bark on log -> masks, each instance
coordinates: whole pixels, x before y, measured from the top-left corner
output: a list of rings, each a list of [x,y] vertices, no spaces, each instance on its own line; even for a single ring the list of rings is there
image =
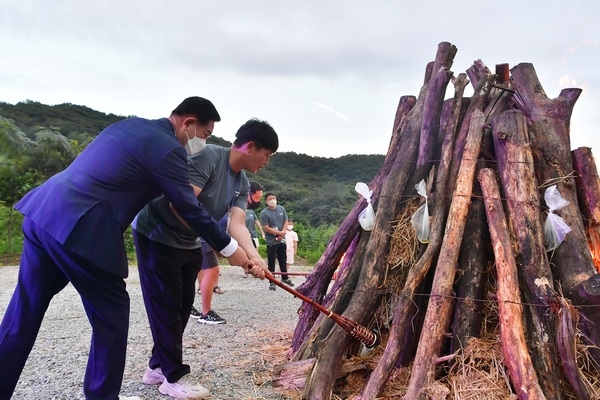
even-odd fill
[[[548,399],[563,399],[560,387],[561,374],[556,361],[558,357],[555,341],[556,314],[550,312],[550,306],[557,301],[550,266],[544,246],[544,233],[540,210],[541,205],[534,170],[533,157],[528,141],[526,118],[517,110],[509,110],[492,119],[493,134],[500,178],[507,207],[507,214],[513,240],[517,262],[521,266],[518,270],[525,307],[527,342],[532,355],[541,388]]]
[[[567,224],[572,230],[558,248],[553,253],[551,262],[555,265],[554,272],[565,290],[565,295],[571,299],[574,305],[600,305],[600,285],[596,284],[600,279],[596,272],[580,214],[575,183],[572,177],[573,166],[570,148],[569,127],[573,106],[581,93],[581,89],[563,89],[557,99],[548,99],[531,64],[523,63],[511,69],[513,87],[516,91],[514,98],[519,109],[527,116],[530,129],[530,138],[538,180],[542,184],[548,182],[556,183],[558,191],[570,203],[559,212]],[[585,317],[581,319],[582,329],[595,348],[589,348],[596,363],[600,364],[600,313],[589,307],[580,310]]]
[[[418,398],[425,383],[432,380],[433,376],[434,362],[440,351],[443,336],[449,326],[450,318],[450,309],[453,303],[451,298],[459,251],[471,196],[477,163],[485,121],[484,113],[475,111],[470,121],[470,126],[457,179],[457,183],[449,211],[444,238],[438,259],[428,307],[407,390],[404,399],[414,399]]]
[[[357,218],[361,211],[366,207],[365,199],[359,199],[355,204],[352,210],[344,220],[328,244],[323,254],[313,269],[312,273],[306,277],[305,282],[296,289],[302,294],[320,302],[326,292],[332,276],[338,266],[343,255],[354,238],[359,232],[360,227]],[[416,103],[416,98],[412,96],[402,96],[399,102],[395,118],[394,129],[387,154],[381,168],[371,182],[370,187],[373,192],[374,205],[375,205],[383,184],[400,150],[401,127],[405,124],[405,120]],[[291,352],[295,353],[306,339],[320,313],[308,304],[302,304],[299,311],[299,319],[294,332],[291,345]]]
[[[500,323],[501,339],[505,363],[514,388],[519,398],[528,400],[545,399],[544,395],[538,382],[528,349],[525,343],[525,336],[522,322],[522,313],[518,282],[516,262],[512,253],[511,241],[494,172],[490,169],[485,169],[480,172],[479,177],[484,199],[496,262],[498,309]]]
[[[597,272],[600,272],[600,181],[591,148],[587,147],[580,147],[572,152],[575,171],[579,204],[582,213],[587,222],[584,226],[586,230],[593,261]]]
[[[452,62],[457,50],[456,47],[446,42],[442,42],[438,48],[438,53],[445,57],[437,57],[433,67],[434,76],[429,85],[430,86],[426,96],[424,105],[420,139],[419,140],[419,151],[413,184],[417,183],[424,178],[434,164],[435,145],[437,144],[440,128],[440,117],[444,99],[443,94],[441,97],[439,92],[444,91],[453,74],[450,69]]]
[[[424,101],[430,88],[428,81],[421,90],[418,101],[407,120],[406,130],[401,133],[402,153],[398,159],[402,161],[392,168],[387,179],[384,183],[377,207],[374,227],[369,238],[365,251],[358,286],[362,289],[354,293],[344,313],[345,316],[363,325],[367,325],[379,300],[379,296],[372,295],[378,290],[384,275],[386,255],[389,249],[391,223],[397,215],[403,204],[396,201],[399,197],[403,195],[417,157],[418,139],[420,133]],[[331,372],[336,370],[346,350],[352,341],[346,332],[334,326],[329,333],[327,340],[337,344],[334,346],[324,346],[317,356],[317,360],[312,372],[307,381],[307,385],[302,394],[302,399],[325,399],[330,398],[335,381]],[[434,64],[447,63],[452,47],[439,45]],[[432,85],[431,90],[439,91],[438,95],[442,100],[446,89]],[[431,79],[435,81],[435,73]],[[429,64],[428,71],[432,70]]]
[[[474,94],[470,100],[467,110],[464,115],[463,122],[459,125],[459,129],[455,139],[453,154],[453,160],[461,160],[468,132],[472,115],[475,110],[484,110],[488,104],[490,98],[490,94],[495,77],[480,60],[471,66],[467,71],[467,75],[473,84],[475,89]],[[448,192],[445,194],[450,197],[456,186],[456,181],[461,162],[453,162],[451,166],[451,170],[449,174],[449,180],[447,184]],[[478,80],[473,81],[474,77]]]

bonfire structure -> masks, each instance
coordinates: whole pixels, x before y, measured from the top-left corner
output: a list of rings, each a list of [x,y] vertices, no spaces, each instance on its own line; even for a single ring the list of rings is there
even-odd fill
[[[418,96],[404,96],[399,101],[387,157],[369,186],[376,214],[373,228],[366,232],[358,222],[359,213],[368,205],[363,197],[358,200],[298,292],[336,313],[377,332],[381,340],[369,350],[333,320],[306,302],[302,305],[291,345],[289,362],[274,369],[273,384],[300,390],[302,399],[356,398],[453,399],[597,399],[600,376],[600,276],[597,271],[600,236],[600,182],[590,148],[571,150],[569,134],[572,109],[582,90],[564,89],[556,99],[548,99],[532,65],[526,62],[510,68],[505,64],[497,65],[493,74],[480,60],[456,77],[450,69],[458,49],[445,41],[438,46],[435,60],[427,65],[424,82]],[[426,199],[414,190],[421,181],[426,182],[428,217],[428,237],[417,238],[413,216]],[[550,203],[549,191],[562,200],[561,208]],[[454,87],[454,98],[444,99],[450,81]],[[474,89],[471,98],[463,95],[469,82]]]

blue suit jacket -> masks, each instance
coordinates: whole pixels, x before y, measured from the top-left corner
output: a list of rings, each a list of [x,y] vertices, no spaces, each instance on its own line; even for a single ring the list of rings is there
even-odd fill
[[[168,119],[151,120],[132,118],[110,125],[78,156],[70,166],[27,194],[15,207],[33,222],[67,248],[87,259],[105,271],[125,277],[128,272],[126,253],[122,234],[142,207],[152,199],[162,193],[168,197],[179,213],[195,231],[216,249],[222,249],[230,243],[230,237],[216,223],[197,200],[191,187],[184,148],[176,139],[172,125]]]

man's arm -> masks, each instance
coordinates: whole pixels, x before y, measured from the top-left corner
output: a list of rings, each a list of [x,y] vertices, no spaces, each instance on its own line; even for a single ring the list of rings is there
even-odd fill
[[[261,266],[265,271],[267,268],[266,264],[254,246],[249,232],[245,224],[245,211],[238,207],[233,207],[231,217],[229,228],[229,232],[232,237],[237,240],[238,244],[246,253],[250,259],[250,263]]]
[[[287,217],[284,221],[283,228],[284,229],[280,230],[279,229],[270,227],[269,221],[268,217],[263,218],[263,214],[261,212],[261,222],[263,230],[263,231],[279,237],[284,238],[286,233],[287,225]]]
[[[249,257],[261,258],[257,250],[254,246],[249,232],[245,224],[245,211],[238,207],[232,207],[231,219],[229,229],[230,235],[238,241],[238,245],[247,253]]]
[[[265,232],[264,234],[263,228],[258,219],[255,219],[254,223],[256,230],[260,232],[262,238],[263,237],[264,239],[265,235]]]
[[[237,242],[237,240],[230,235],[232,238],[232,240],[235,244],[235,251],[231,254],[226,256],[231,266],[232,265],[241,265],[245,269],[247,269],[248,261],[248,256],[245,252],[243,248]],[[179,214],[172,203],[169,203],[169,206],[178,219],[184,224],[189,227],[187,223]],[[196,198],[198,197],[202,190],[201,188],[193,184],[189,184],[192,186]]]

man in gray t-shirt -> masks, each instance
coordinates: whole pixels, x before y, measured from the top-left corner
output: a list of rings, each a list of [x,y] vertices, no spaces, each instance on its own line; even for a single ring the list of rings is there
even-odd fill
[[[287,262],[285,236],[287,229],[288,220],[286,212],[284,208],[277,204],[277,200],[274,193],[267,193],[266,200],[267,207],[261,211],[260,218],[261,224],[266,237],[268,266],[269,271],[275,272],[275,261],[277,258],[282,276],[282,282],[293,287],[293,283],[287,274]],[[275,290],[277,286],[271,282],[268,289]]]
[[[189,317],[195,295],[195,281],[202,261],[201,240],[174,212],[167,199],[159,197],[147,205],[136,217],[133,233],[136,249],[141,286],[154,344],[143,382],[147,384],[160,384],[160,393],[181,398],[190,387],[186,382],[191,368],[182,362],[182,336]],[[221,220],[228,225],[229,232],[247,254],[254,269],[267,269],[253,245],[245,223],[245,210],[247,202],[249,185],[243,169],[254,173],[268,164],[270,157],[278,148],[278,136],[267,122],[251,119],[239,128],[233,146],[229,149],[211,145],[188,159],[191,183],[199,200],[215,220]],[[185,376],[185,381],[178,382]]]

